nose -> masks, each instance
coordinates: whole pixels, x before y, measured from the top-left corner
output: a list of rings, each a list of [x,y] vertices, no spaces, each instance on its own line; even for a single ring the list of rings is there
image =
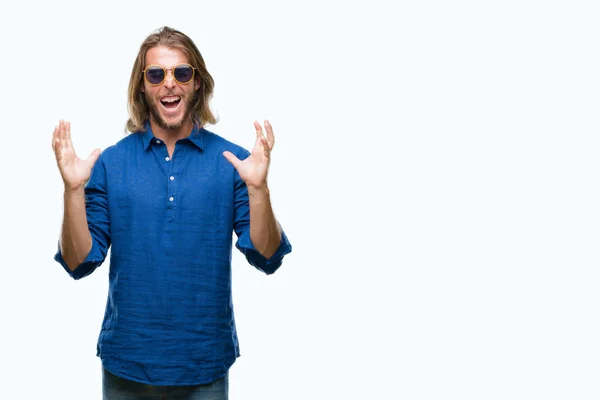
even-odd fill
[[[170,69],[166,71],[166,74],[165,79],[163,83],[166,88],[171,88],[175,87],[176,82],[174,78],[174,75],[173,70]]]

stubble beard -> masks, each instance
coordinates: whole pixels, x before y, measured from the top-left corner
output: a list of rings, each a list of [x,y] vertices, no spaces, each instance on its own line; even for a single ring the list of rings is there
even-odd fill
[[[152,119],[160,128],[167,130],[176,130],[180,128],[187,122],[191,120],[192,116],[192,106],[197,95],[196,93],[193,97],[191,97],[180,95],[182,104],[185,108],[182,118],[178,122],[172,123],[168,123],[162,116],[159,110],[160,105],[156,103],[155,99],[151,97],[146,93],[146,99]]]

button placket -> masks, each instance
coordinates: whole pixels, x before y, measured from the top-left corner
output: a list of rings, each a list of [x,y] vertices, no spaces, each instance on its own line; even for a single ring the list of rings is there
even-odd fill
[[[166,169],[167,173],[166,176],[168,177],[167,182],[167,221],[172,222],[174,221],[176,201],[177,199],[177,194],[175,176],[174,170],[176,169],[176,165],[173,157],[166,156],[164,160],[168,163]]]
[[[169,206],[169,208],[172,208],[174,204],[175,199],[176,189],[174,181],[174,176],[172,173],[174,166],[171,162],[171,164],[168,169],[169,173],[169,177],[167,183],[167,198]]]

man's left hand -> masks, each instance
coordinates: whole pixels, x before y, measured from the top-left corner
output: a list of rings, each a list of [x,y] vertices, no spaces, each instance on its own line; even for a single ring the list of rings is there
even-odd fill
[[[226,150],[223,154],[227,159],[237,170],[241,178],[246,184],[250,190],[257,189],[262,189],[267,187],[267,176],[270,163],[270,154],[273,148],[275,140],[272,127],[268,120],[264,120],[264,125],[266,132],[266,138],[264,134],[262,126],[255,120],[254,125],[256,132],[256,139],[253,150],[249,156],[242,161],[230,152]]]

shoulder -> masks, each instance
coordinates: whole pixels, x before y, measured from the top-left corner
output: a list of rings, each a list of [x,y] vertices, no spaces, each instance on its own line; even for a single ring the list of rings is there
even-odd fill
[[[228,151],[234,154],[239,158],[244,158],[250,154],[248,150],[237,144],[230,141],[215,133],[204,128],[201,128],[202,134],[204,135],[207,148],[211,148],[211,150],[216,151],[220,153],[224,151]]]
[[[111,147],[118,151],[119,150],[128,150],[139,145],[142,145],[143,143],[141,135],[144,133],[129,133],[113,145]]]
[[[109,164],[119,160],[130,155],[132,150],[139,146],[142,147],[143,145],[141,138],[138,133],[129,133],[124,137],[114,144],[110,146],[103,150],[100,156],[99,160]]]

